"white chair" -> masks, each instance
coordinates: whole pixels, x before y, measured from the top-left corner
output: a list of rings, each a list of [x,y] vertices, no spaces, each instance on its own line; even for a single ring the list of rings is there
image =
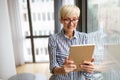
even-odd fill
[[[35,80],[35,75],[31,73],[20,73],[22,74],[17,74],[9,78],[8,80]]]
[[[35,80],[47,80],[47,77],[43,74],[35,74]]]

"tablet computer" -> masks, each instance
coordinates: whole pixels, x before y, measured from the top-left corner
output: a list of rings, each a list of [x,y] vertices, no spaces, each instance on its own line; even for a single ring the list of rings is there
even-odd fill
[[[81,70],[80,66],[83,62],[84,61],[91,61],[91,60],[93,56],[95,45],[91,44],[86,44],[84,45],[73,45],[70,47],[69,54],[69,59],[74,61],[77,67],[78,68],[74,71],[80,71]]]

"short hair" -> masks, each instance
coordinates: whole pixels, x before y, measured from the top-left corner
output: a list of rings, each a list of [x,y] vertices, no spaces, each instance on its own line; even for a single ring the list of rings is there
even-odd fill
[[[78,17],[80,16],[80,11],[79,7],[78,7],[75,5],[63,5],[60,10],[59,12],[59,16],[60,20],[62,18],[68,17],[74,14]]]

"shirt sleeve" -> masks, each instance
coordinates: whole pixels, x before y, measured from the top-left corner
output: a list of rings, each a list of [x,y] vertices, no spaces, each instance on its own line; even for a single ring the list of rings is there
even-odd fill
[[[89,73],[85,71],[82,72],[85,77],[85,80],[94,80],[94,78],[93,73]],[[86,32],[84,38],[85,44],[89,44],[88,41],[88,34]]]
[[[88,44],[88,38],[87,33],[82,32],[80,33],[79,34],[79,44]]]
[[[59,66],[57,62],[56,55],[56,51],[57,47],[56,42],[56,35],[52,35],[49,37],[48,44],[48,50],[49,54],[50,66],[50,72],[53,73],[53,70],[54,68]]]

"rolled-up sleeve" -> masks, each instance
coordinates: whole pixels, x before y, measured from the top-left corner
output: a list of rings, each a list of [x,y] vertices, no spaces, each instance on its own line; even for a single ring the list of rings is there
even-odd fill
[[[59,66],[56,60],[57,60],[56,57],[56,47],[57,49],[56,40],[56,36],[54,35],[52,35],[49,37],[48,44],[49,57],[50,61],[49,59],[50,63],[50,72],[53,73],[53,70],[54,68]]]

